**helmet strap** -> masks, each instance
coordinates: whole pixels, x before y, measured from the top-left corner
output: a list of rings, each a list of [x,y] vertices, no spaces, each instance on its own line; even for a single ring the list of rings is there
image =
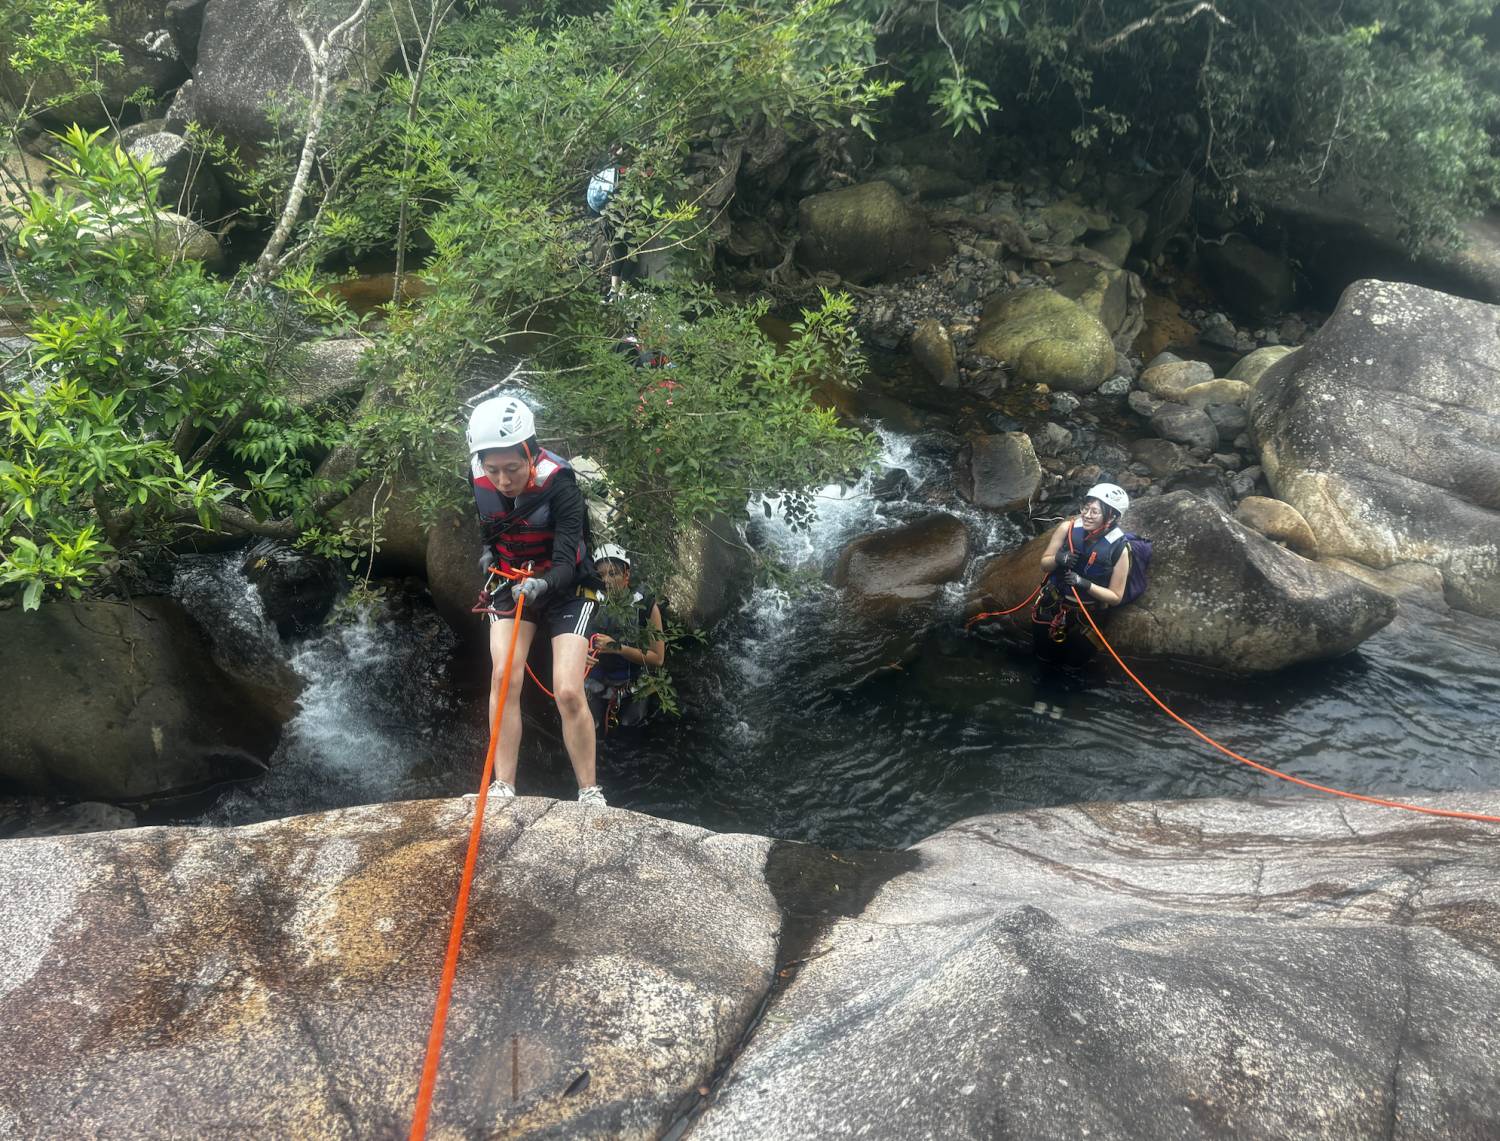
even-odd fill
[[[535,487],[536,463],[535,458],[531,452],[527,443],[523,441],[521,446],[528,463],[528,478],[526,487],[529,491]]]

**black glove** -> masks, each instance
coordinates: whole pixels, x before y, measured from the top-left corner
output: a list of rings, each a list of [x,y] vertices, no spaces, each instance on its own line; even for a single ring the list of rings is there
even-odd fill
[[[1056,568],[1063,572],[1071,571],[1077,564],[1079,557],[1078,552],[1071,550],[1060,550],[1055,557]]]
[[[1064,583],[1069,587],[1078,589],[1081,594],[1087,595],[1088,588],[1090,585],[1090,581],[1074,571],[1068,571],[1063,578]]]
[[[549,585],[546,580],[538,577],[532,577],[521,580],[512,586],[512,596],[514,600],[519,601],[523,599],[529,604],[534,604],[548,591]]]

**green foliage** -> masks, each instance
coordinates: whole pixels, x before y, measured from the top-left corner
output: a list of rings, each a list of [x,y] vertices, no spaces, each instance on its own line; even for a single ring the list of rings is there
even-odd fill
[[[20,124],[32,115],[102,89],[97,75],[102,69],[121,62],[120,52],[103,39],[109,20],[99,0],[0,0],[0,75],[9,81],[0,83],[0,104],[6,111],[5,133],[13,138]]]
[[[1136,0],[1105,6],[1086,0],[1036,0],[1024,12],[1024,30],[972,67],[1000,91],[1000,77],[1012,77],[1013,95],[1057,114],[1035,116],[1047,131],[1072,121],[1075,142],[1105,146],[1160,169],[1188,168],[1231,203],[1247,193],[1262,200],[1305,190],[1350,192],[1395,214],[1411,247],[1455,240],[1460,223],[1500,199],[1500,166],[1493,137],[1500,120],[1500,75],[1494,53],[1477,33],[1496,8],[1495,0],[1365,0],[1288,5],[1266,0],[1219,0],[1210,8]]]
[[[831,18],[837,6],[823,0],[793,9],[749,4],[705,8],[653,0],[620,0],[601,13],[517,25],[510,17],[482,16],[450,29],[433,58],[414,114],[405,75],[385,89],[345,103],[329,135],[367,158],[323,206],[322,248],[350,257],[391,243],[398,204],[405,199],[430,249],[421,273],[431,289],[418,306],[392,313],[375,368],[391,388],[362,424],[366,456],[384,472],[418,472],[430,510],[461,502],[463,401],[503,372],[524,351],[528,363],[512,387],[536,405],[546,439],[605,465],[616,497],[615,531],[641,550],[665,551],[684,524],[726,511],[736,515],[754,492],[786,493],[795,507],[811,489],[848,472],[864,454],[864,443],[812,401],[812,380],[834,383],[861,368],[845,299],[828,298],[789,346],[778,348],[760,329],[766,306],[727,302],[707,292],[699,250],[713,219],[699,204],[714,174],[701,175],[702,139],[777,123],[796,133],[872,115],[891,85],[869,81],[852,32]],[[631,250],[669,250],[678,272],[633,293],[628,308],[600,300],[601,229],[582,211],[584,185],[614,146],[623,147],[629,174],[607,210],[612,236]],[[636,369],[614,346],[637,331],[671,357],[670,370]]]
[[[43,68],[63,69],[79,83],[88,78],[90,65],[101,58],[95,51],[97,40],[107,27],[108,18],[98,0],[5,0],[0,5],[0,28],[8,45],[4,64],[20,76],[28,76]],[[111,62],[119,59],[117,51],[105,53],[104,58]]]
[[[310,461],[338,431],[287,405],[273,376],[289,337],[287,306],[234,298],[228,286],[175,256],[175,242],[159,240],[155,193],[158,172],[75,127],[57,138],[62,154],[52,162],[56,190],[49,196],[33,191],[6,243],[31,347],[24,361],[13,362],[0,395],[0,583],[19,585],[29,607],[49,588],[75,592],[107,562],[139,542],[171,541],[185,527],[212,528],[230,500],[253,515],[305,511],[311,506]]]

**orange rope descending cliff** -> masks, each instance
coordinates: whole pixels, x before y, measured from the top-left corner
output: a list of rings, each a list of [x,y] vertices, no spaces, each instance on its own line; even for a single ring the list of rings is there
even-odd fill
[[[466,917],[469,896],[476,865],[485,807],[493,772],[496,751],[510,683],[515,649],[522,616],[524,597],[518,597],[497,703],[475,807],[469,842],[464,864],[432,1023],[409,1137],[414,1141],[425,1137],[438,1070],[449,1004]]]

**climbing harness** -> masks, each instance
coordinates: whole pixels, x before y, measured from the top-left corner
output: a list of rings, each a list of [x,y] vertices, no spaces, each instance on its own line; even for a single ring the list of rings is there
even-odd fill
[[[493,607],[494,590],[502,585],[500,579],[520,580],[531,576],[529,564],[526,572],[509,571],[497,565],[492,565],[478,601],[471,609],[472,613],[488,615],[497,618],[509,618],[513,616],[501,613]],[[584,675],[585,679],[597,663],[599,634],[590,635]],[[526,672],[536,686],[550,699],[555,700],[555,694],[544,685],[527,662],[525,666]],[[597,603],[602,602],[602,594],[590,588],[579,587],[577,594]],[[519,622],[519,602],[514,617]]]
[[[409,1138],[414,1141],[425,1138],[441,1053],[450,999],[466,917],[470,891],[476,864],[485,808],[494,767],[495,755],[511,679],[513,661],[524,603],[523,596],[518,598],[484,765],[443,968]]]

